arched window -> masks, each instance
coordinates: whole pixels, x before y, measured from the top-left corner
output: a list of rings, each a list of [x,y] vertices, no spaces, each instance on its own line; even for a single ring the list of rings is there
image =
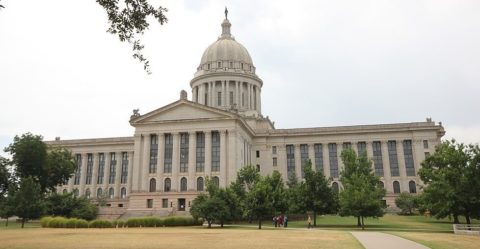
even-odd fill
[[[156,182],[155,178],[152,178],[150,179],[149,192],[156,192]]]
[[[197,180],[197,191],[203,191],[204,189],[204,179],[202,177],[198,177]]]
[[[212,179],[214,185],[218,187],[219,187],[219,178],[216,176],[215,175]]]
[[[418,192],[416,190],[416,184],[413,180],[409,182],[409,191],[410,193],[414,193]]]
[[[90,189],[86,189],[85,194],[85,196],[88,200],[91,196],[91,194]]]
[[[127,188],[123,187],[121,189],[121,199],[125,199],[126,197],[126,189]]]
[[[385,185],[384,187],[384,182],[383,181],[379,181],[378,186],[380,188],[384,189]]]
[[[66,194],[68,193],[67,189],[63,189],[63,192],[61,193]]]
[[[77,197],[79,196],[79,190],[78,189],[74,189],[73,192],[74,196]]]
[[[395,194],[399,194],[401,190],[400,189],[400,185],[398,181],[394,181],[393,184],[393,189]]]
[[[337,193],[339,192],[339,186],[337,182],[333,182],[332,185],[332,190]]]
[[[171,189],[171,182],[170,178],[166,178],[164,182],[164,190],[165,192],[169,192]]]
[[[182,177],[180,183],[180,191],[187,191],[187,179],[184,177]]]
[[[97,198],[101,198],[103,193],[101,188],[98,188],[97,191]]]
[[[109,198],[112,199],[114,198],[114,190],[115,189],[111,188],[109,190]]]

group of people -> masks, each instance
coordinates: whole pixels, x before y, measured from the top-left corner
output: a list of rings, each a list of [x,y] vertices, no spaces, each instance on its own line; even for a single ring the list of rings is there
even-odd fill
[[[272,220],[274,226],[277,227],[288,227],[288,219],[286,215],[281,215],[277,216],[274,216]]]

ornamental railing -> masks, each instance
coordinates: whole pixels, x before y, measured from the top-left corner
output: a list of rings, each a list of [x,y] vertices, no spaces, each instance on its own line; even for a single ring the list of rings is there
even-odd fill
[[[478,224],[453,224],[454,233],[456,234],[467,235],[475,235],[480,236],[480,225]]]

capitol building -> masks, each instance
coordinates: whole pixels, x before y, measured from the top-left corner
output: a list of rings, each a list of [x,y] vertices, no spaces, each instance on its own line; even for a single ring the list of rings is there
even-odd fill
[[[441,123],[435,123],[429,118],[421,122],[329,127],[316,127],[285,129],[276,129],[273,122],[262,111],[262,87],[264,83],[256,73],[256,68],[247,49],[231,35],[231,22],[225,16],[219,38],[205,50],[191,82],[191,95],[182,90],[177,101],[144,114],[135,109],[129,124],[135,128],[134,135],[127,137],[102,138],[47,141],[51,145],[61,145],[71,150],[76,160],[77,166],[74,174],[68,182],[57,188],[60,193],[72,192],[76,195],[91,198],[106,198],[109,212],[99,214],[111,218],[125,217],[137,215],[167,215],[187,213],[197,194],[205,190],[205,182],[208,177],[221,187],[227,186],[236,179],[237,172],[245,165],[254,165],[262,175],[270,174],[275,170],[279,171],[286,181],[289,175],[295,174],[299,179],[303,177],[303,161],[310,159],[314,170],[323,172],[325,176],[331,178],[333,188],[341,189],[339,175],[343,167],[340,156],[343,149],[351,148],[358,153],[366,153],[373,162],[372,166],[375,173],[380,178],[387,193],[385,199],[387,205],[394,206],[394,198],[402,192],[416,193],[422,184],[418,174],[421,163],[429,153],[433,153],[445,132]]]

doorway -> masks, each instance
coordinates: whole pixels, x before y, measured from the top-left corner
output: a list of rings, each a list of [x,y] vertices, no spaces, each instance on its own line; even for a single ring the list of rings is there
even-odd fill
[[[178,211],[185,211],[185,204],[186,202],[184,198],[180,198],[182,199],[178,199]]]

